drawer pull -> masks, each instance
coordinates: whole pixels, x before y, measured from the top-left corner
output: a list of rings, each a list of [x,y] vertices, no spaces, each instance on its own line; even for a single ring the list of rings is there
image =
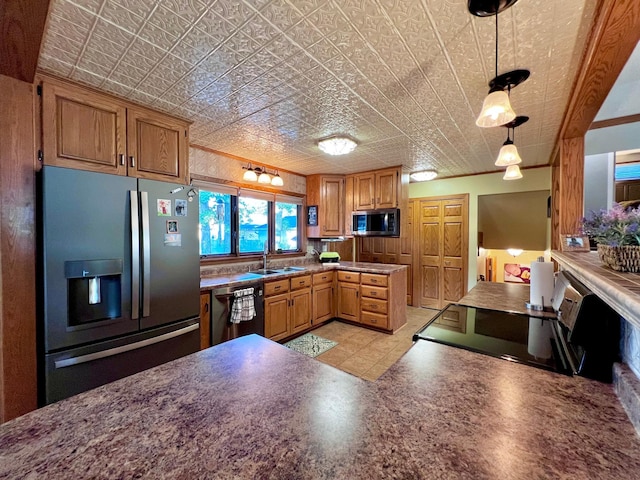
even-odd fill
[[[378,309],[378,306],[376,305],[371,305],[371,308],[376,309]]]
[[[299,281],[299,285],[304,285],[305,283],[305,281]]]
[[[377,320],[375,319],[370,319],[370,322],[375,324],[376,322],[377,324]]]
[[[377,296],[377,292],[373,291],[370,291],[370,295],[373,296]]]
[[[375,279],[371,279],[372,284],[373,283],[377,283],[377,280]]]
[[[277,286],[275,286],[274,289],[277,290],[281,288],[281,286],[279,285]]]

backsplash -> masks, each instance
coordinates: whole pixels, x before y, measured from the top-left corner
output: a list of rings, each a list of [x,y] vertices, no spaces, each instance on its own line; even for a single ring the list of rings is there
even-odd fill
[[[206,277],[210,277],[218,275],[224,275],[248,272],[263,268],[263,262],[261,258],[260,260],[252,260],[245,262],[239,262],[210,265],[204,265],[200,267],[200,274],[201,278]],[[308,253],[304,256],[279,258],[277,254],[267,256],[267,268],[271,268],[275,269],[287,266],[296,266],[313,264],[318,263],[318,259],[316,255],[312,253]]]

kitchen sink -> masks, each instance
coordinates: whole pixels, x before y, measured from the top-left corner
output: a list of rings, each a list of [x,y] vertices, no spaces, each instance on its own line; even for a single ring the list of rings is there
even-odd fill
[[[288,266],[278,270],[282,272],[287,272],[291,271],[294,272],[299,271],[303,271],[306,269],[303,267],[298,267]]]
[[[249,280],[255,280],[261,278],[263,275],[258,274],[250,272],[249,273],[245,273],[238,276],[237,279],[238,281]]]

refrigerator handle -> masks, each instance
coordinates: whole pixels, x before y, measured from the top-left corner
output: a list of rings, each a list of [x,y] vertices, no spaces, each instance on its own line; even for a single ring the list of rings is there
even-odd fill
[[[142,309],[142,316],[147,318],[150,314],[150,237],[149,214],[148,193],[142,190],[141,195],[142,232],[142,273],[143,277],[142,282],[142,300],[143,304]]]
[[[138,191],[129,191],[130,195],[130,211],[131,233],[131,268],[132,272],[131,279],[131,318],[135,320],[139,318],[140,280],[140,241],[139,222]]]
[[[120,354],[126,352],[138,349],[177,337],[199,329],[199,324],[195,323],[181,329],[137,342],[93,353],[55,361],[55,368],[58,369],[80,364]]]

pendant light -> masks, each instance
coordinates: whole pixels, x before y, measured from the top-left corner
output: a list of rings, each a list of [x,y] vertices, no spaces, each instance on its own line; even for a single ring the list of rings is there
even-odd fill
[[[509,166],[508,166],[503,177],[503,180],[514,180],[521,179],[523,176],[520,170],[518,165],[511,165]]]
[[[515,139],[515,128],[520,125],[528,121],[529,117],[523,116],[518,116],[511,122],[503,126],[507,128],[508,135],[507,139],[500,150],[498,157],[495,163],[496,166],[507,166],[519,164],[522,160],[514,143],[509,134],[510,131],[513,130],[513,135]]]
[[[496,19],[495,66],[495,78],[489,82],[489,94],[484,100],[481,112],[476,121],[477,126],[484,128],[500,126],[512,121],[516,116],[511,106],[509,97],[511,89],[526,80],[531,73],[527,70],[514,70],[498,76],[499,40],[498,31],[498,14],[518,1],[516,0],[469,0],[468,7],[471,14],[482,17],[495,15]]]

